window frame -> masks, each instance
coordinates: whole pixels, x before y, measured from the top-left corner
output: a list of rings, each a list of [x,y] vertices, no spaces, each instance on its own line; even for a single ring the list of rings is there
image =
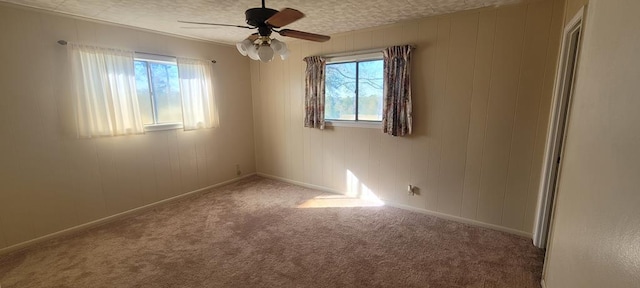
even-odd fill
[[[378,121],[374,120],[358,120],[358,108],[359,96],[358,92],[359,78],[359,67],[358,63],[362,62],[383,60],[383,55],[382,50],[378,52],[373,52],[341,56],[327,57],[326,60],[326,65],[345,63],[356,63],[356,87],[355,104],[356,120],[327,119],[325,114],[325,126],[346,127],[369,128],[382,128],[382,120]],[[325,101],[325,113],[326,111],[326,99]],[[325,93],[325,100],[326,98],[326,91]],[[384,100],[384,94],[383,96],[383,102]]]
[[[161,131],[165,130],[184,129],[183,122],[178,122],[156,123],[157,119],[157,113],[155,105],[155,98],[151,82],[151,70],[149,63],[173,64],[177,66],[177,58],[169,56],[155,54],[135,52],[134,61],[142,61],[147,62],[147,82],[150,95],[151,99],[151,111],[154,124],[143,124],[145,132]],[[182,107],[182,99],[180,102],[180,107],[181,113],[184,113]]]

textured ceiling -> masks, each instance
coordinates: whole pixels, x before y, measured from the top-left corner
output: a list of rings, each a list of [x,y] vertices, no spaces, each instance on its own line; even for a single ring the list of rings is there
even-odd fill
[[[223,23],[244,25],[244,11],[249,8],[262,6],[260,0],[191,0],[187,1],[165,0],[0,0],[1,1],[99,20],[217,42],[230,43],[240,41],[253,32],[241,28],[221,27],[201,27],[194,29],[181,28],[194,25],[178,23],[177,20]],[[389,24],[412,19],[484,7],[529,2],[533,0],[359,0],[266,0],[266,6],[278,10],[288,7],[303,11],[307,16],[285,28],[293,29],[327,35]]]

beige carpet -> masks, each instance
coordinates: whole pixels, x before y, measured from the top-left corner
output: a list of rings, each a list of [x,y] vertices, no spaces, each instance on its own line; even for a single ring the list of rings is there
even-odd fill
[[[0,257],[0,281],[2,288],[17,287],[538,287],[542,268],[543,252],[532,246],[531,240],[496,231],[461,224],[391,207],[309,208],[308,201],[324,193],[255,176],[200,195],[74,235],[53,240],[22,251]],[[328,206],[332,200],[323,199],[323,206]]]

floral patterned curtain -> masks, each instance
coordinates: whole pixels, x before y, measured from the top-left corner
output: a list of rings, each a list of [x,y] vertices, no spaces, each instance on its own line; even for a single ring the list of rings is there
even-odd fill
[[[386,48],[383,52],[384,62],[384,92],[383,117],[382,122],[383,128],[383,132],[393,136],[399,136],[410,135],[412,132],[412,114],[411,91],[411,80],[410,65],[412,46],[407,45],[395,46]]]
[[[324,129],[325,124],[324,117],[325,93],[325,69],[326,59],[318,56],[312,56],[304,58],[304,60],[307,64],[305,76],[305,112],[304,127]]]

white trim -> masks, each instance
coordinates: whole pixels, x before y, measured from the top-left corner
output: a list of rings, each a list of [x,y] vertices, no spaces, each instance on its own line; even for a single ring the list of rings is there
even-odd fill
[[[161,131],[166,130],[183,129],[183,123],[163,123],[161,124],[152,124],[144,125],[144,128],[145,132]]]
[[[486,228],[520,236],[528,239],[532,239],[532,234],[527,232],[522,231],[506,227],[470,219],[464,218],[457,216],[442,213],[424,209],[396,203],[390,202],[383,200],[384,204],[389,206],[403,209],[421,213],[425,214],[439,218],[479,227]]]
[[[577,32],[582,30],[585,7],[582,7],[573,18],[565,27],[563,34],[560,59],[558,63],[556,79],[554,86],[554,91],[547,136],[547,142],[545,148],[545,158],[543,163],[538,198],[536,218],[534,224],[533,242],[536,247],[542,248],[546,247],[551,225],[554,195],[553,194],[556,189],[556,185],[559,181],[560,165],[556,166],[555,164],[558,158],[562,156],[558,146],[562,143],[561,135],[566,124],[559,128],[561,120],[568,118],[568,108],[564,109],[564,104],[570,105],[572,90],[565,100],[565,92],[570,84],[567,75],[566,76],[572,41],[572,36]],[[575,81],[575,75],[579,61],[580,45],[582,34],[581,33],[577,43],[578,47],[575,57],[573,81]]]
[[[325,126],[332,127],[345,127],[362,128],[377,129],[381,129],[382,127],[382,122],[380,121],[365,121],[359,120],[361,121],[339,120],[325,120]]]
[[[0,255],[6,254],[18,250],[58,237],[74,233],[94,227],[106,224],[126,217],[167,203],[197,195],[208,190],[236,182],[248,177],[255,175],[257,173],[251,173],[246,175],[212,185],[189,192],[149,204],[109,216],[62,230],[33,239],[29,240],[0,249]]]
[[[542,278],[541,281],[541,288],[546,288],[546,284],[544,278]]]
[[[385,205],[392,207],[408,210],[440,218],[457,222],[490,229],[508,233],[531,239],[532,234],[530,233],[492,224],[470,219],[460,217],[441,213],[424,209],[396,203],[382,199]],[[344,195],[346,193],[323,186],[310,184],[272,175],[259,172],[255,173],[259,176],[276,180],[300,186],[325,192]]]

